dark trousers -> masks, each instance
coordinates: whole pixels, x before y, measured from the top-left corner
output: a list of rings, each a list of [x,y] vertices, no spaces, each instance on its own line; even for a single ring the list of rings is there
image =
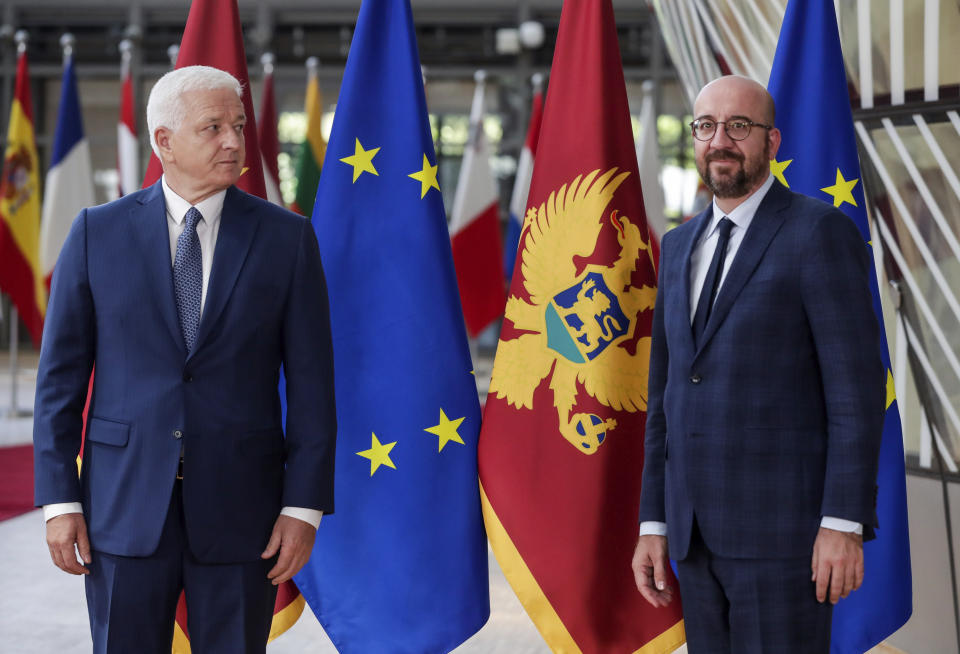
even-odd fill
[[[89,575],[85,578],[88,611],[95,654],[170,654],[172,644],[176,606],[181,590],[185,593],[191,649],[195,654],[263,654],[268,639],[277,589],[265,576],[277,559],[235,564],[202,564],[190,552],[184,525],[181,484],[179,480],[175,485],[158,550],[150,557],[124,557],[93,551]]]
[[[811,580],[811,557],[787,559],[730,559],[717,556],[710,552],[703,540],[698,528],[694,526],[688,558],[677,563],[689,654],[825,654],[829,652],[832,606],[828,601],[822,604],[816,601],[815,584]]]

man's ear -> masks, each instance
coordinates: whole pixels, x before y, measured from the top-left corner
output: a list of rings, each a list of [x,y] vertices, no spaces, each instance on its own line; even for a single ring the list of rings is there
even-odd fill
[[[769,155],[771,159],[775,159],[781,143],[781,131],[775,127],[768,131]]]
[[[170,143],[173,132],[168,128],[161,126],[154,131],[154,137],[157,144],[160,157],[162,161],[173,161],[173,152],[171,143]]]

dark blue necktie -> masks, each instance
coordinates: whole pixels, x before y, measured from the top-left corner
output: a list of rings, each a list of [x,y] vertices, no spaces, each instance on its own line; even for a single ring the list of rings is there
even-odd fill
[[[181,331],[189,354],[195,346],[200,320],[202,288],[202,260],[200,244],[196,229],[202,215],[195,207],[191,207],[186,214],[184,230],[178,238],[173,269],[175,296]]]
[[[719,235],[714,253],[701,291],[693,321],[693,332],[695,344],[699,347],[701,338],[705,330],[718,289],[724,265],[730,233],[734,223],[729,219],[725,217],[720,221],[718,228]]]

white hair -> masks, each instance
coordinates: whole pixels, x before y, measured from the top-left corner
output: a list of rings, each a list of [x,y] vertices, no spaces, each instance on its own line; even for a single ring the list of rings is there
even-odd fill
[[[155,135],[156,130],[162,126],[175,132],[181,125],[187,114],[182,99],[183,94],[192,91],[206,91],[224,89],[231,89],[236,92],[237,96],[242,98],[242,85],[234,76],[222,70],[208,66],[194,65],[174,70],[163,75],[152,88],[148,99],[146,113],[151,146],[156,156],[160,157]]]

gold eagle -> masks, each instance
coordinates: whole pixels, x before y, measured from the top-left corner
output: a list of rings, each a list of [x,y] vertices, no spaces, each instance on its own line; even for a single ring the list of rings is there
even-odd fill
[[[617,411],[644,411],[647,403],[647,366],[651,337],[639,333],[638,316],[654,307],[656,286],[632,286],[632,275],[641,267],[653,271],[650,247],[636,223],[612,210],[607,218],[617,231],[619,255],[609,266],[585,262],[597,247],[603,225],[603,216],[616,190],[630,173],[613,168],[601,173],[599,169],[577,177],[550,194],[546,202],[528,210],[521,239],[521,270],[525,289],[531,301],[512,295],[507,300],[505,316],[522,335],[499,342],[489,391],[517,408],[533,409],[534,391],[548,375],[561,434],[581,452],[593,454],[616,423],[615,418],[574,411],[579,387],[607,407]],[[551,346],[560,324],[565,329],[570,357]],[[576,299],[564,307],[558,307],[556,297],[563,292]],[[618,303],[622,313],[611,313],[611,302]],[[558,308],[565,312],[563,320],[555,318]],[[609,294],[600,292],[601,278]]]

